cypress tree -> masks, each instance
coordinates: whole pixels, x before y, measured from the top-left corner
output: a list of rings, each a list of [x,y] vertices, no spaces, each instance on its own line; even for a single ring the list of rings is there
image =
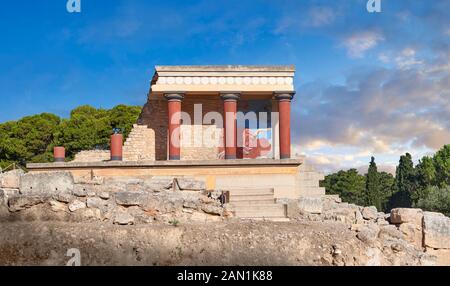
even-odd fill
[[[412,196],[415,190],[415,171],[411,155],[407,153],[400,157],[399,165],[396,170],[395,187],[396,192],[391,199],[391,208],[400,207],[404,207],[408,208],[412,206]]]
[[[373,157],[372,156],[371,160],[366,178],[366,204],[369,206],[374,206],[379,210],[383,209],[382,208],[382,200],[380,192],[380,187],[379,176],[376,163],[375,162],[375,158]]]

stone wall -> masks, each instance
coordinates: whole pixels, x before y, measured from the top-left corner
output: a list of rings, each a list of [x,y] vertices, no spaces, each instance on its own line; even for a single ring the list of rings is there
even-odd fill
[[[123,148],[123,161],[155,161],[155,133],[154,129],[149,128],[145,125],[139,125],[135,124],[126,141]]]
[[[91,150],[87,151],[82,151],[76,154],[74,159],[73,162],[79,162],[77,163],[88,162],[96,162],[109,161],[111,156],[109,150]]]
[[[450,219],[442,214],[438,213],[424,211],[420,209],[402,208],[393,209],[390,214],[385,214],[377,211],[376,207],[363,207],[352,204],[342,202],[338,196],[313,197],[306,197],[295,200],[290,200],[284,203],[288,203],[288,216],[293,219],[303,220],[330,221],[338,222],[347,226],[348,228],[356,233],[357,238],[366,243],[374,245],[382,248],[387,247],[398,252],[405,251],[408,247],[432,255],[439,265],[450,265]]]
[[[224,154],[221,155],[218,147],[221,139],[223,141],[223,128],[218,128],[214,125],[181,125],[181,160],[216,160],[224,157]],[[204,146],[202,147],[196,147],[198,146]]]
[[[155,160],[161,161],[162,160],[167,160],[167,147],[168,113],[168,107],[167,100],[163,98],[150,98],[144,106],[138,120],[138,125],[145,125],[154,132],[155,140],[154,145],[150,147],[154,148]]]
[[[150,98],[143,109],[137,124],[143,125],[147,125],[155,134],[156,139],[154,144],[156,160],[167,160],[167,147],[168,143],[167,138],[168,121],[167,100],[163,98]],[[200,96],[194,96],[190,95],[183,100],[182,105],[182,111],[188,113],[193,121],[188,124],[184,123],[184,133],[189,132],[193,139],[194,113],[195,104],[202,104],[202,116],[201,120],[203,120],[203,116],[212,111],[222,113],[223,109],[223,103],[219,96],[212,98],[207,98]],[[184,148],[181,145],[182,155],[182,160],[202,160],[220,157],[219,156],[219,148],[212,148],[209,144],[204,144],[203,147],[190,147]],[[185,125],[191,125],[190,129]],[[206,126],[207,128],[211,126]]]
[[[188,177],[165,177],[151,176],[139,179],[133,178],[121,178],[117,179],[93,177],[78,178],[75,180],[69,172],[49,172],[24,174],[19,172],[0,174],[0,221],[9,221],[46,220],[70,222],[99,222],[123,225],[134,224],[145,224],[157,222],[166,223],[171,223],[199,221],[219,221],[230,215],[226,213],[219,199],[223,192],[206,191],[205,183]]]
[[[23,173],[21,170],[0,174],[0,253],[0,264],[15,263],[17,257],[7,251],[17,248],[19,255],[23,255],[25,259],[36,258],[36,264],[43,263],[39,258],[55,251],[54,234],[58,233],[57,240],[65,236],[67,244],[79,245],[79,236],[69,235],[75,229],[84,234],[89,233],[88,240],[102,239],[105,235],[101,230],[107,228],[113,242],[115,233],[124,242],[135,239],[134,230],[128,229],[131,225],[144,228],[136,229],[139,233],[153,233],[150,240],[138,241],[136,245],[163,236],[168,227],[183,226],[187,233],[197,230],[190,240],[173,244],[186,251],[175,260],[181,263],[202,263],[186,254],[191,247],[201,252],[205,251],[204,245],[239,245],[244,239],[246,247],[228,253],[227,258],[213,255],[214,251],[205,250],[215,258],[210,263],[227,265],[239,262],[251,265],[251,260],[239,260],[254,252],[248,252],[248,245],[259,245],[268,252],[258,253],[269,260],[253,260],[261,263],[286,265],[450,265],[450,218],[438,213],[426,212],[419,209],[395,209],[389,214],[379,213],[375,207],[364,207],[341,202],[338,196],[304,197],[294,200],[285,199],[278,202],[286,204],[290,222],[276,223],[253,221],[249,224],[235,217],[226,204],[221,203],[222,191],[206,191],[205,182],[189,177],[160,176],[109,178],[90,176],[74,178],[67,172]],[[281,255],[276,262],[268,258],[282,250],[299,255]],[[40,234],[55,223],[61,223],[51,229],[49,237]],[[152,249],[166,249],[164,242],[160,241]],[[115,265],[128,263],[119,258],[110,262]],[[95,256],[95,247],[89,246],[85,251]],[[32,256],[40,249],[45,249],[45,255]],[[292,243],[293,239],[302,243],[301,249]],[[107,247],[115,255],[115,248],[113,243]],[[164,259],[155,258],[157,264],[164,263]],[[43,241],[54,242],[47,245],[38,245]],[[20,238],[11,243],[11,236]],[[197,227],[200,222],[205,227]],[[41,228],[40,223],[47,227]],[[273,235],[275,228],[277,235]]]
[[[298,174],[296,179],[297,181],[296,185],[298,186],[298,194],[302,196],[308,197],[313,196],[321,196],[325,195],[325,188],[320,187],[320,181],[324,180],[325,177],[324,174],[316,171],[313,166],[306,163],[299,166]]]

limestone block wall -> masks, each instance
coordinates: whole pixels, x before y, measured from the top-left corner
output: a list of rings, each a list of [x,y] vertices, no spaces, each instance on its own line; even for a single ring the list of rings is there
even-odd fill
[[[167,100],[162,97],[150,97],[143,109],[138,122],[139,125],[146,125],[149,129],[153,130],[154,136],[154,159],[158,161],[163,160],[167,160],[168,144],[167,132],[168,126],[168,115]],[[223,111],[223,103],[219,96],[215,96],[189,95],[182,101],[182,111],[188,113],[192,122],[183,122],[181,133],[186,135],[194,132],[196,122],[194,122],[195,118],[194,113],[196,104],[201,104],[201,116],[200,120],[202,120],[206,114],[213,111],[218,112],[222,115]],[[211,146],[210,144],[204,144],[200,147],[184,147],[182,142],[181,154],[182,160],[201,160],[216,159],[220,158],[220,150]],[[213,125],[222,126],[222,122],[206,123],[201,122],[205,125],[201,128],[206,131]]]
[[[139,125],[135,124],[126,141],[123,148],[123,161],[155,161],[155,133],[154,129],[149,128],[145,125]]]
[[[86,151],[82,151],[76,154],[74,159],[73,162],[81,163],[84,162],[96,162],[109,161],[110,159],[110,151],[108,150],[90,150]]]
[[[153,145],[150,141],[149,146],[154,149],[154,159],[158,161],[163,160],[167,160],[167,140],[168,118],[168,112],[167,101],[163,98],[153,98],[148,100],[144,106],[139,119],[138,120],[138,125],[146,125],[154,134],[154,138]]]
[[[223,140],[223,128],[218,128],[214,125],[181,125],[181,160],[214,160],[223,158],[225,153],[221,154],[219,146],[221,140]]]

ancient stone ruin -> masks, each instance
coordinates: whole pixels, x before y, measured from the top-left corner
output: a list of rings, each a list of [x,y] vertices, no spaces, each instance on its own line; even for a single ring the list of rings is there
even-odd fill
[[[373,207],[363,207],[341,202],[338,196],[306,197],[295,199],[279,199],[271,202],[287,215],[280,219],[275,208],[270,210],[267,217],[251,218],[251,212],[239,213],[239,206],[250,204],[239,200],[232,202],[227,199],[227,190],[208,190],[204,181],[186,177],[153,176],[137,178],[112,178],[92,177],[75,179],[70,172],[26,173],[16,170],[0,175],[0,241],[0,265],[64,265],[67,260],[66,250],[74,247],[79,248],[84,255],[83,265],[342,265],[450,265],[450,218],[438,213],[424,212],[419,209],[395,209],[389,214],[380,213]]]

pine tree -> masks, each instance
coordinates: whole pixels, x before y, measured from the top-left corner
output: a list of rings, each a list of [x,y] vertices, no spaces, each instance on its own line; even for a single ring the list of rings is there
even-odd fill
[[[380,187],[379,176],[376,163],[375,162],[375,158],[373,157],[372,156],[371,160],[367,175],[366,176],[366,205],[370,206],[374,206],[379,210],[383,209],[382,208],[382,198],[380,192]]]

